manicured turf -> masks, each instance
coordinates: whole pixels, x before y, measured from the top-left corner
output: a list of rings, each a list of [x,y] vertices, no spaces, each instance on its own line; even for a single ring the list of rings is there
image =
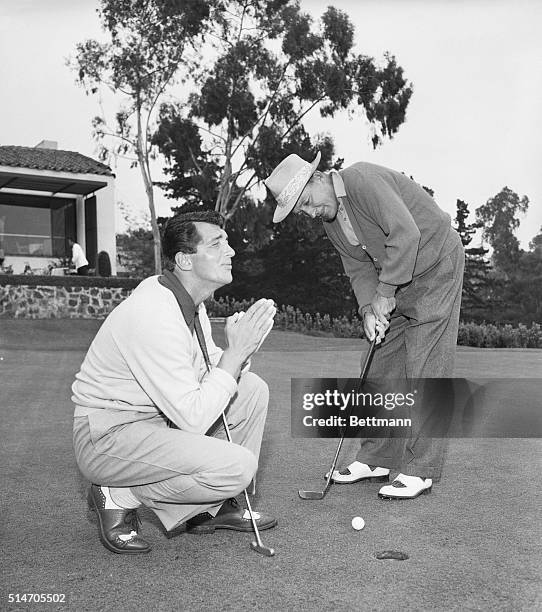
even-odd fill
[[[270,384],[271,398],[254,506],[276,513],[280,521],[277,529],[261,533],[265,544],[277,550],[276,558],[265,558],[249,550],[250,535],[226,532],[201,537],[180,533],[169,539],[151,512],[142,512],[143,532],[154,548],[148,556],[124,557],[111,554],[98,542],[96,524],[86,511],[85,482],[79,477],[72,454],[70,385],[100,321],[21,321],[1,320],[0,325],[0,362],[2,434],[0,473],[2,477],[2,575],[0,609],[38,609],[31,604],[8,605],[8,593],[65,593],[67,603],[45,609],[78,610],[380,610],[533,610],[541,606],[540,503],[540,441],[536,439],[452,439],[442,481],[429,495],[412,502],[385,502],[377,499],[378,484],[335,485],[323,501],[301,501],[296,494],[299,487],[320,488],[337,440],[293,440],[290,435],[290,376],[357,376],[363,342],[312,337],[273,331],[252,365]],[[523,393],[520,378],[541,376],[542,350],[485,350],[459,348],[456,376],[517,378],[516,395]],[[393,548],[410,554],[408,561],[376,560],[374,552]],[[356,533],[349,524],[354,515],[365,517],[366,529]],[[343,463],[354,457],[356,441],[345,443]]]

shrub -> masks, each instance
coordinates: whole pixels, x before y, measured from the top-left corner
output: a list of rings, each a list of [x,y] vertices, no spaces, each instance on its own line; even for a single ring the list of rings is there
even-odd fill
[[[219,299],[209,298],[205,303],[208,315],[211,317],[226,317],[231,315],[236,312],[242,311],[246,311],[256,300],[253,298],[249,300],[238,300],[228,297],[220,297]]]
[[[98,276],[103,277],[110,277],[112,271],[110,259],[109,254],[105,251],[99,251],[97,258],[97,272]]]
[[[542,348],[542,326],[537,323],[532,323],[530,327],[520,324],[517,328],[509,324],[500,326],[494,324],[467,322],[461,322],[458,331],[458,345],[486,348]],[[363,329],[361,319],[355,315],[349,317],[345,316],[331,317],[327,314],[322,315],[318,312],[314,313],[304,313],[298,308],[288,305],[281,305],[277,310],[274,329],[293,331],[315,335],[327,335],[336,337],[351,338],[363,337]],[[238,311],[244,311],[254,303],[256,299],[244,300],[237,300],[227,297],[222,297],[217,300],[211,299],[205,303],[210,317],[226,317]]]
[[[500,325],[481,323],[479,324],[471,322],[465,323],[461,322],[459,327],[458,340],[459,345],[489,348],[542,348],[542,329],[540,324],[533,322],[530,327],[520,323],[518,327],[514,327],[510,324]]]

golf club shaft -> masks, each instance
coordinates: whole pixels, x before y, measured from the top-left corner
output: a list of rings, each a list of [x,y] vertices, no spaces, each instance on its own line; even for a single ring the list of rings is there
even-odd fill
[[[376,347],[377,335],[375,337],[371,343],[370,343],[369,347],[362,369],[360,376],[360,384],[359,382],[360,388],[364,384],[367,377],[369,367]]]
[[[376,345],[376,335],[375,339],[370,343],[368,351],[364,361],[360,375],[358,386],[358,391],[361,389],[365,382],[368,373],[369,367]],[[331,468],[328,475],[328,480],[326,483],[326,488],[331,482],[333,475],[339,456],[347,431],[347,426],[345,426],[336,451]],[[350,410],[349,416],[352,410]]]
[[[261,539],[256,521],[248,495],[246,488],[244,494],[252,525],[256,538],[256,543],[252,542],[252,547],[258,552],[270,556],[274,556],[274,550],[263,545]],[[195,331],[204,359],[207,371],[210,372],[211,368],[209,357],[202,331],[200,325],[195,325]],[[229,443],[233,443],[233,442],[228,424],[226,418],[224,410],[221,414],[221,416],[227,439]]]
[[[258,546],[263,547],[263,546],[257,525],[247,491],[245,488],[244,494],[247,506]],[[221,416],[224,427],[228,441],[232,444],[231,434],[229,428],[224,412],[222,412]]]
[[[345,426],[336,450],[334,458],[327,476],[326,483],[323,492],[307,492],[300,490],[299,493],[300,497],[307,499],[321,499],[326,495],[332,483],[333,473],[335,469],[346,434],[347,429]],[[358,390],[362,387],[365,382],[376,345],[377,336],[375,336],[374,340],[370,343],[368,351],[363,364],[359,379]],[[303,495],[303,493],[315,493],[319,495],[312,497]]]
[[[254,531],[257,542],[259,546],[263,546],[259,532],[253,512],[249,498],[245,488],[244,494],[247,506],[250,516]]]
[[[333,473],[336,467],[338,460],[344,441],[346,432],[346,428],[345,428],[338,444],[333,461],[330,468],[327,479],[325,489],[329,488],[331,484]]]

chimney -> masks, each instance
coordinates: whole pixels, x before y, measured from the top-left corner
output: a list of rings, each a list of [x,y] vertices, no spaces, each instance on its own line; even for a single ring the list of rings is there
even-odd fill
[[[47,140],[43,140],[37,144],[34,148],[47,149],[52,149],[57,150],[58,148],[58,143],[57,141]]]

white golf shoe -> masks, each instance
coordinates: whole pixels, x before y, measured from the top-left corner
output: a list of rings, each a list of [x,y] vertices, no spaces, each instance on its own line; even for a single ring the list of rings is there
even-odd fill
[[[428,478],[424,479],[420,477],[399,474],[391,484],[383,486],[379,491],[378,496],[383,499],[413,499],[423,494],[428,494],[431,492],[432,480]]]
[[[335,483],[342,484],[349,484],[364,480],[375,482],[388,482],[390,470],[387,468],[375,467],[356,461],[353,462],[353,463],[339,471],[340,470],[334,470],[332,479]],[[326,475],[326,479],[329,473],[329,471]]]

